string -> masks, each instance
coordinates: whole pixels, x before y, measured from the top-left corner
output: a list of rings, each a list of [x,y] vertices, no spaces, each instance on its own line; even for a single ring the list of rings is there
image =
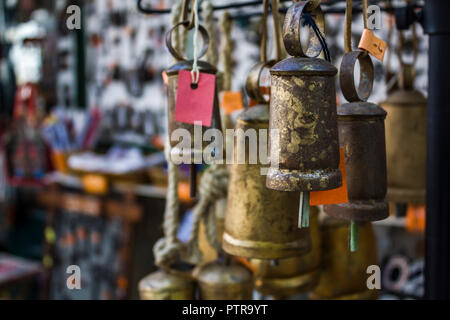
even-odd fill
[[[193,8],[194,12],[194,35],[193,40],[194,44],[193,46],[194,50],[193,67],[191,72],[192,78],[192,83],[194,84],[198,84],[200,75],[198,64],[198,43],[199,23],[198,4],[198,0],[194,0]]]
[[[351,0],[347,0],[346,2],[345,23],[344,39],[345,45],[345,52],[347,53],[352,51],[352,46],[351,42],[352,38],[351,29],[352,31],[352,9],[353,1]]]
[[[304,20],[302,26],[310,26],[313,30],[319,41],[323,50],[325,59],[326,61],[331,62],[331,57],[328,46],[327,45],[326,40],[310,13],[304,11],[303,16]]]

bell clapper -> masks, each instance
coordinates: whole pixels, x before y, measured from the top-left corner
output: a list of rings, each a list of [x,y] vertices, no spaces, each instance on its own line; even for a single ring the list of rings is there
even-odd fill
[[[350,252],[357,252],[359,249],[359,239],[358,224],[356,221],[352,221],[350,222],[349,233],[349,242]]]
[[[309,219],[310,213],[310,193],[308,192],[302,192],[300,195],[299,217],[299,229],[305,228],[309,228],[310,223]]]

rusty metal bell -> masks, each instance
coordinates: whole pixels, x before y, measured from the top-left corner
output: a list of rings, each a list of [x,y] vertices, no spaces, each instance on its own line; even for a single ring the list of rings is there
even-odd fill
[[[427,128],[427,101],[423,94],[413,87],[414,74],[413,65],[404,65],[402,73],[403,80],[400,84],[401,88],[391,93],[386,100],[381,105],[388,113],[386,121],[387,177],[388,189],[387,196],[388,200],[397,203],[425,204],[426,200],[426,172]]]
[[[212,262],[201,267],[196,277],[199,285],[200,299],[203,300],[252,300],[253,296],[253,277],[251,271],[239,264],[233,263],[228,264],[219,262]]]
[[[278,259],[302,255],[310,251],[311,245],[309,233],[305,233],[297,227],[298,223],[299,194],[294,192],[281,192],[268,189],[265,184],[266,178],[261,171],[264,167],[258,160],[256,164],[249,164],[249,147],[244,134],[238,136],[235,142],[235,155],[239,153],[238,146],[245,143],[245,163],[241,164],[235,162],[231,168],[227,212],[225,222],[225,231],[223,237],[223,249],[229,254],[242,257],[264,259]],[[261,132],[267,132],[269,125],[269,108],[267,104],[260,104],[241,114],[237,121],[236,129],[245,131],[250,130],[255,130],[260,153],[262,148],[267,148],[267,139],[262,138]]]
[[[360,245],[360,250],[352,253],[348,251],[348,222],[331,217],[326,217],[321,223],[320,231],[322,244],[321,259],[321,272],[320,281],[318,285],[311,294],[311,299],[362,300],[366,300],[377,299],[380,291],[368,289],[367,284],[368,275],[366,270],[370,265],[378,265],[376,241],[372,224],[369,222],[361,223],[359,227]]]
[[[358,222],[383,220],[389,216],[389,209],[387,201],[385,200],[387,184],[386,179],[386,145],[384,120],[387,112],[377,105],[365,101],[368,97],[372,89],[373,71],[373,65],[369,56],[364,51],[354,51],[345,54],[341,67],[341,85],[344,96],[351,102],[338,106],[338,122],[340,146],[344,149],[345,159],[345,168],[347,180],[349,202],[325,206],[325,212],[333,217]],[[359,90],[355,89],[353,76],[355,64],[359,60],[361,78]]]
[[[276,261],[252,259],[250,262],[255,268],[255,289],[264,295],[272,296],[278,299],[283,299],[298,294],[307,292],[311,290],[318,284],[320,276],[320,253],[321,247],[320,240],[318,207],[311,207],[311,224],[309,229],[302,229],[302,232],[306,232],[311,234],[312,248],[311,252],[297,257],[282,259]]]
[[[267,187],[274,190],[305,192],[335,189],[342,185],[342,177],[339,168],[339,147],[337,123],[335,77],[338,70],[330,63],[317,57],[322,51],[321,45],[316,37],[311,38],[308,49],[304,54],[300,40],[301,18],[305,11],[315,17],[316,24],[324,35],[324,24],[323,13],[319,6],[314,8],[320,1],[301,1],[293,4],[287,14],[284,26],[283,37],[286,50],[292,56],[274,65],[271,70],[272,92],[270,107],[270,152],[272,163],[267,178]]]
[[[196,287],[194,278],[188,274],[181,273],[161,270],[151,274],[143,279],[139,283],[140,300],[195,300],[195,291]]]
[[[203,133],[207,130],[213,128],[221,130],[221,119],[217,89],[216,85],[213,110],[213,115],[211,127],[176,122],[174,118],[175,112],[178,84],[179,72],[183,70],[186,71],[191,71],[193,67],[193,61],[189,61],[183,56],[178,53],[172,45],[171,41],[173,31],[178,27],[187,25],[189,22],[180,22],[173,27],[166,35],[166,45],[169,51],[178,62],[165,71],[168,78],[168,131],[172,155],[182,155],[190,158],[184,164],[191,164],[191,197],[195,198],[197,181],[196,176],[196,164],[200,164],[203,160],[204,151],[209,142],[203,141]],[[172,140],[172,135],[178,129],[183,129],[190,133],[191,143],[190,148],[181,148],[178,146],[180,141],[176,141]],[[216,75],[217,69],[209,63],[202,61],[198,61],[198,66],[200,73],[212,74]],[[200,58],[207,52],[209,43],[209,35],[204,27],[200,25],[199,31],[203,39],[204,45],[199,55]],[[195,144],[195,137],[199,141],[201,141],[201,145]]]

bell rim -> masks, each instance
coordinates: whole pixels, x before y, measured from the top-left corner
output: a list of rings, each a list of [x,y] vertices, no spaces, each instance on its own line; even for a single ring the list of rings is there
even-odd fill
[[[290,258],[309,253],[312,249],[311,240],[307,241],[304,239],[300,239],[287,243],[279,243],[256,241],[236,239],[225,231],[223,235],[223,241],[222,246],[224,251],[229,254],[234,256],[238,256],[246,258],[263,259],[279,259]]]
[[[380,221],[385,219],[389,217],[389,203],[385,200],[366,200],[364,201],[351,201],[347,203],[330,205],[325,206],[324,209],[327,214],[335,218],[355,221],[357,222]]]
[[[267,175],[267,181],[266,186],[270,189],[279,191],[302,192],[325,191],[338,188],[342,186],[342,173],[338,168],[326,170],[317,170],[310,172],[303,172],[299,170],[278,169],[270,168]],[[323,179],[327,179],[327,185],[323,184]]]

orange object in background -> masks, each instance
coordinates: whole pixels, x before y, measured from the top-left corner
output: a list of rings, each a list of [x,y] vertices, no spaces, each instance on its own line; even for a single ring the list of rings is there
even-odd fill
[[[193,200],[190,195],[190,185],[189,183],[184,181],[180,181],[178,187],[178,193],[180,201],[186,203],[192,203],[193,201]]]
[[[68,167],[67,161],[68,157],[66,153],[61,152],[57,151],[54,151],[52,154],[52,158],[53,164],[56,170],[62,173],[67,173],[69,168]]]
[[[340,168],[342,175],[342,186],[336,189],[324,191],[310,192],[310,205],[313,206],[326,205],[346,203],[349,201],[348,196],[348,190],[346,177],[345,164],[345,160],[344,151],[342,147],[340,149]]]
[[[426,209],[425,205],[408,205],[405,224],[407,231],[412,232],[423,232],[425,231],[426,219]]]
[[[244,109],[242,93],[239,91],[225,91],[223,92],[222,93],[221,106],[225,111],[227,115],[229,115],[234,112],[240,110]]]
[[[82,177],[82,184],[85,191],[90,194],[98,195],[102,195],[107,194],[108,190],[108,183],[107,178],[101,175],[95,174],[87,174]]]

